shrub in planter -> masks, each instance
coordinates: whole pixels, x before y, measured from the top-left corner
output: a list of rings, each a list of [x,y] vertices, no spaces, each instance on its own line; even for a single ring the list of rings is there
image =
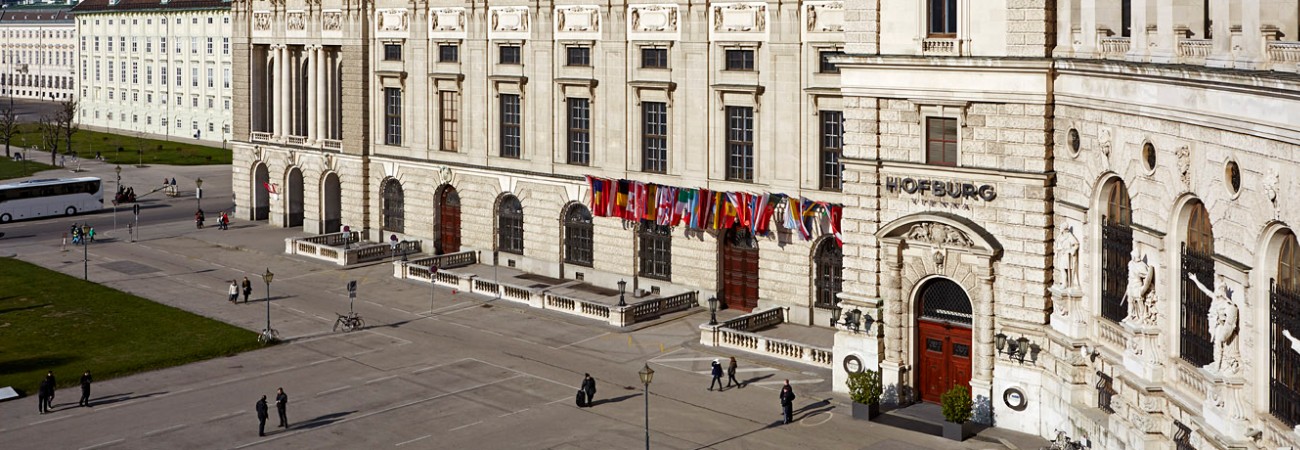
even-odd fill
[[[879,414],[879,402],[882,390],[879,372],[872,370],[867,370],[862,372],[850,373],[846,384],[851,398],[854,403],[853,408],[853,417],[860,419],[871,419]]]
[[[969,389],[964,386],[958,385],[941,395],[942,413],[946,421],[943,428],[944,437],[950,439],[959,441],[963,440],[971,434],[971,428],[968,422],[972,415],[973,403]]]

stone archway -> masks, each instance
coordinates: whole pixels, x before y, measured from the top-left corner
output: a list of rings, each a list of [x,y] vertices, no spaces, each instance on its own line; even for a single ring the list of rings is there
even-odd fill
[[[270,197],[267,186],[269,185],[269,171],[267,165],[263,162],[258,162],[254,169],[254,181],[251,187],[253,191],[251,196],[253,200],[253,204],[251,210],[251,220],[258,221],[263,221],[268,220],[270,207]]]
[[[916,292],[912,301],[918,309],[917,320],[917,363],[916,384],[921,401],[939,404],[941,395],[958,384],[969,388],[972,374],[972,331],[971,327],[972,305],[966,292],[959,284],[945,277],[934,277],[926,280]]]
[[[342,224],[341,211],[341,185],[338,174],[334,172],[329,172],[325,177],[322,189],[322,208],[323,226],[322,233],[336,233],[341,231]]]
[[[304,200],[304,186],[303,173],[298,167],[294,167],[289,172],[287,176],[286,209],[286,227],[290,228],[297,227],[302,227],[304,218],[305,201]]]

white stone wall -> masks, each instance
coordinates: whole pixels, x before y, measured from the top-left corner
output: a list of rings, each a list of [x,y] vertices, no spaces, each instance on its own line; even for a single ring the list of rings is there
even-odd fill
[[[0,65],[0,84],[4,84],[2,93],[7,96],[63,101],[73,97],[77,64],[76,25],[66,11],[53,8],[23,8],[15,7],[6,10],[0,21]],[[61,19],[53,18],[57,14]]]

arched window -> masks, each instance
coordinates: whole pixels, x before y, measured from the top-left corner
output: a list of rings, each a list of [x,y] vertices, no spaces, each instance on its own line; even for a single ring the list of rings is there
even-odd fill
[[[838,301],[836,295],[842,290],[843,272],[843,255],[841,247],[832,239],[824,239],[818,246],[813,258],[815,270],[814,286],[815,296],[815,306],[821,308],[834,308]]]
[[[1106,214],[1102,219],[1102,285],[1101,308],[1102,316],[1118,323],[1127,317],[1127,309],[1123,303],[1128,274],[1128,264],[1130,263],[1133,244],[1132,234],[1130,198],[1124,183],[1120,180],[1112,183],[1107,198]]]
[[[1287,233],[1279,255],[1276,276],[1273,281],[1270,294],[1271,352],[1270,389],[1270,412],[1289,427],[1300,425],[1300,247],[1294,234]]]
[[[1181,308],[1180,357],[1198,367],[1213,363],[1213,343],[1209,333],[1208,314],[1212,299],[1190,280],[1189,275],[1195,274],[1200,283],[1211,289],[1216,281],[1214,276],[1213,245],[1214,237],[1208,214],[1202,203],[1196,201],[1191,207],[1186,236],[1181,248],[1181,270],[1180,275],[1182,303]]]
[[[390,178],[383,183],[381,203],[382,201],[382,229],[385,230],[399,232],[404,232],[404,194],[400,182],[395,179]]]
[[[507,195],[500,203],[498,211],[498,247],[500,251],[522,255],[524,250],[523,215],[522,206],[519,200],[514,195]]]
[[[564,240],[565,246],[565,262],[567,263],[590,267],[593,265],[593,220],[590,211],[582,205],[573,205],[568,211],[565,217],[565,236]]]

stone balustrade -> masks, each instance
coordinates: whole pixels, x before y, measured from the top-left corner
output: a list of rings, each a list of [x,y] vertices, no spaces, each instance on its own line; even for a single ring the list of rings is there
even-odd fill
[[[333,139],[321,139],[321,148],[324,150],[337,152],[342,150],[342,141]]]
[[[268,132],[259,132],[255,131],[250,133],[250,141],[252,142],[269,143],[273,142],[272,138],[272,134]]]
[[[766,310],[744,315],[727,321],[718,325],[701,325],[701,345],[730,348],[831,369],[834,359],[832,350],[786,340],[768,337],[755,332],[784,322],[785,318],[785,308],[773,308]]]

